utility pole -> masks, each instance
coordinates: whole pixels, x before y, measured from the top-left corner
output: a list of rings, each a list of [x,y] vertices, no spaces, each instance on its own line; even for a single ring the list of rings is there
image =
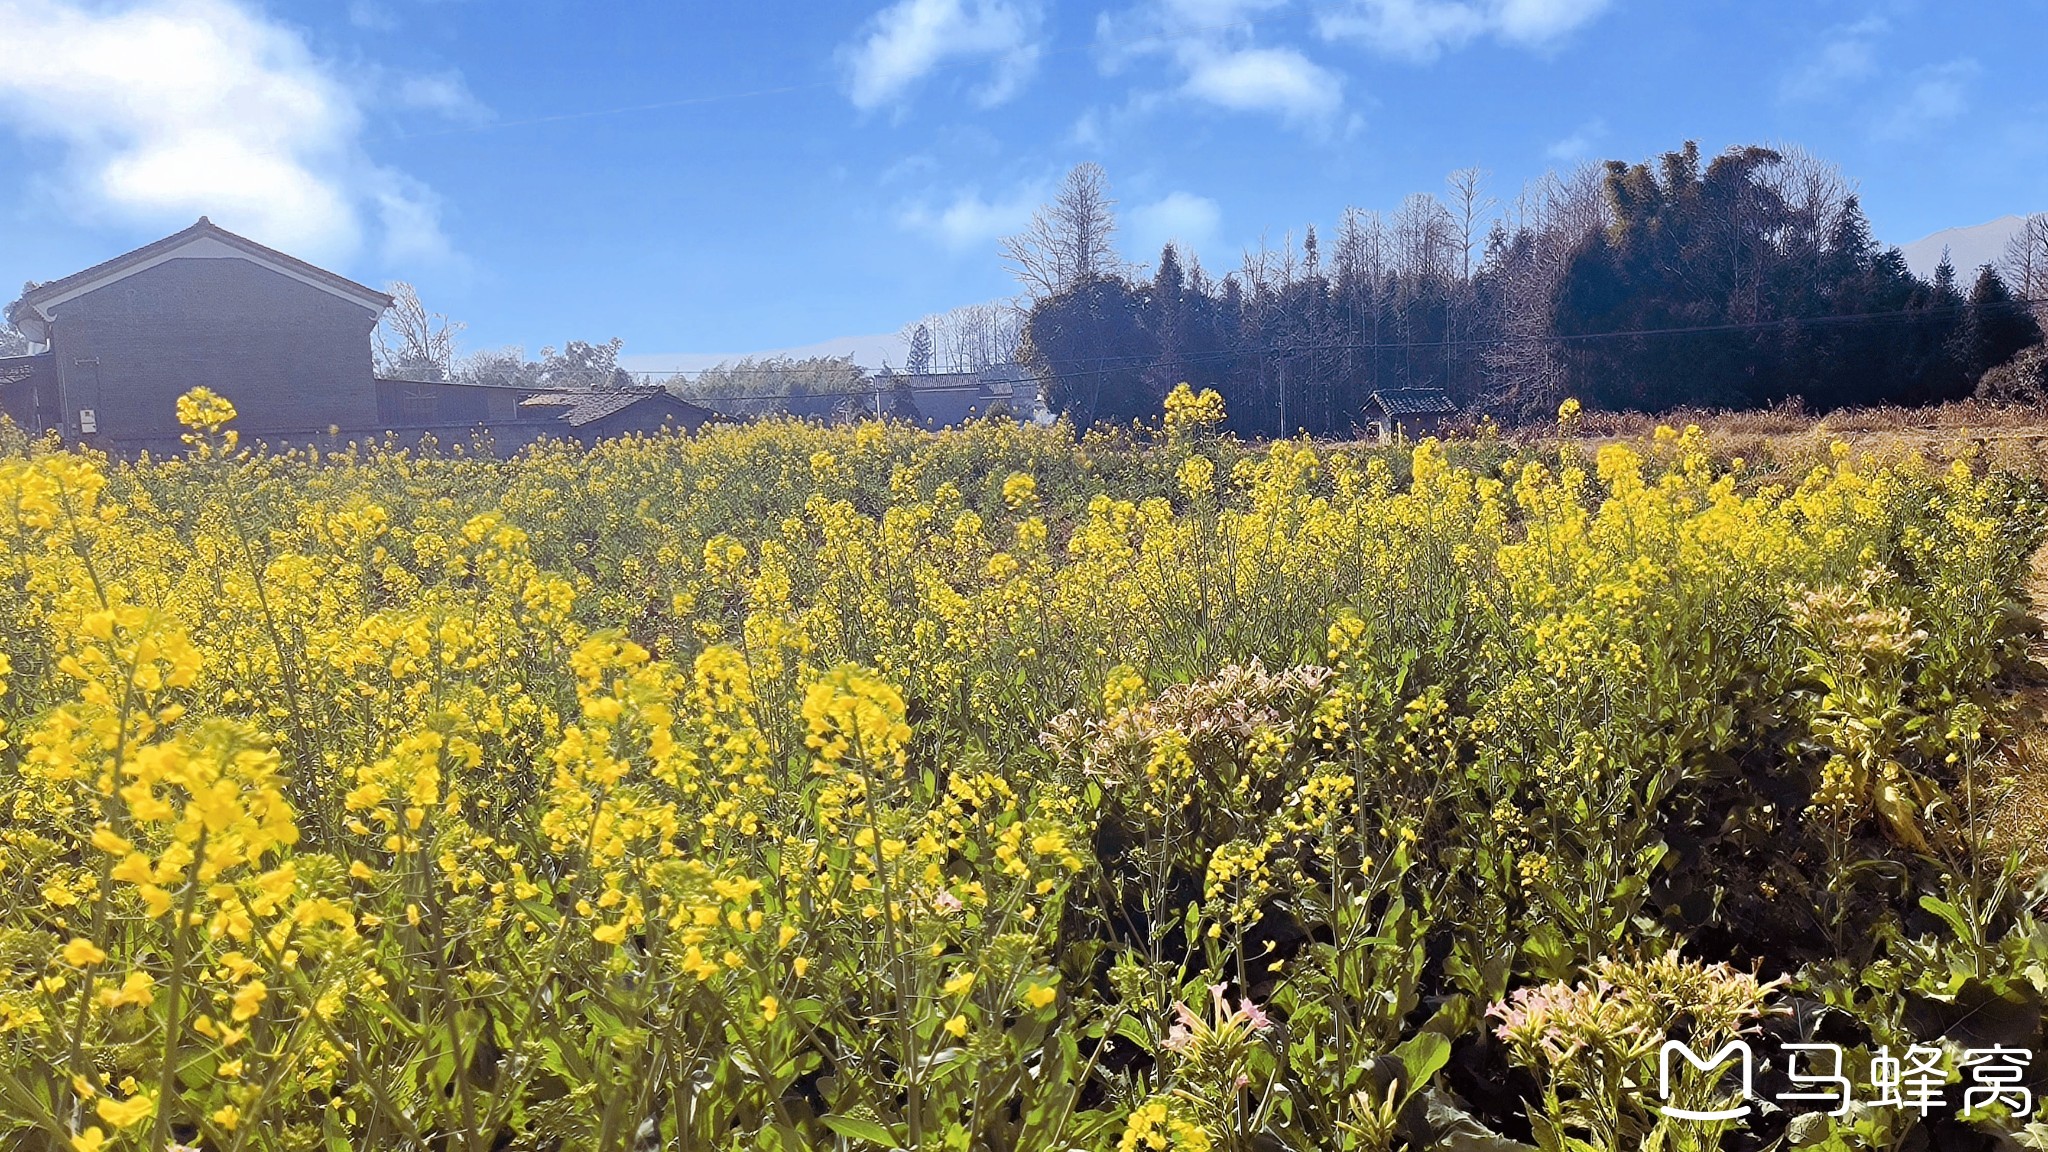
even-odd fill
[[[1284,352],[1279,361],[1279,400],[1280,432],[1283,439],[1291,435],[1287,412],[1287,362]]]

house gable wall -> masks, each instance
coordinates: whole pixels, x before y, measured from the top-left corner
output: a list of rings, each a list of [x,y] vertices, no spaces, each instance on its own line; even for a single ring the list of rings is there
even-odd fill
[[[67,433],[79,434],[78,411],[91,409],[98,425],[91,439],[115,445],[177,437],[175,398],[192,388],[205,385],[227,397],[238,409],[237,427],[247,436],[323,431],[330,425],[363,430],[379,423],[369,337],[378,317],[372,310],[248,259],[180,258],[152,265],[50,307],[51,332]]]

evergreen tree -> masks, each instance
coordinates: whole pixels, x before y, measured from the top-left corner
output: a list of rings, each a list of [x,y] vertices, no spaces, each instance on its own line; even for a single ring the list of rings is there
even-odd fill
[[[1025,325],[1024,360],[1040,376],[1049,403],[1081,423],[1151,417],[1165,391],[1182,380],[1223,393],[1237,433],[1343,435],[1354,431],[1374,390],[1443,387],[1460,406],[1521,418],[1545,418],[1567,394],[1597,408],[1657,411],[1680,406],[1743,408],[1797,399],[1818,410],[1883,403],[1931,404],[1966,395],[1978,376],[2036,338],[2037,329],[2004,283],[1979,277],[1967,306],[1946,259],[1930,281],[1913,275],[1899,250],[1878,245],[1845,177],[1802,152],[1738,146],[1709,159],[1692,143],[1643,163],[1615,162],[1535,185],[1502,220],[1487,221],[1474,181],[1452,206],[1418,193],[1388,217],[1347,209],[1332,242],[1316,230],[1247,252],[1238,271],[1211,282],[1178,246],[1166,245],[1149,277],[1069,257],[1094,245],[1112,222],[1099,171],[1069,189],[1071,228],[1046,215],[1025,254],[1044,258]],[[1483,258],[1473,267],[1474,238],[1484,236]]]
[[[1986,372],[2005,364],[2020,351],[2042,340],[2042,330],[2028,308],[2015,299],[1996,269],[1988,264],[1981,267],[1964,309],[1962,319],[1952,339],[1951,351],[1967,384],[1974,387]]]
[[[934,352],[933,339],[927,326],[921,323],[915,327],[910,341],[906,362],[907,369],[910,374],[919,375],[929,374],[933,369]]]
[[[1035,301],[1026,328],[1027,363],[1039,373],[1049,406],[1072,415],[1082,428],[1101,422],[1118,423],[1155,418],[1166,393],[1147,370],[1158,353],[1158,342],[1145,323],[1146,295],[1121,277],[1102,277]]]
[[[925,422],[925,418],[916,401],[915,392],[908,374],[892,374],[888,375],[889,413],[892,418],[921,426]]]

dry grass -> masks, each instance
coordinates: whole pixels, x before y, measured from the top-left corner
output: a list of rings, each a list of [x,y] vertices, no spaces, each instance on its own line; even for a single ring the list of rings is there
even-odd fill
[[[1886,407],[1844,410],[1817,417],[1794,402],[1767,410],[1735,411],[1679,409],[1658,414],[1587,412],[1580,419],[1578,435],[1590,444],[1648,439],[1660,425],[1681,429],[1697,424],[1706,434],[1713,453],[1722,460],[1740,457],[1752,464],[1752,474],[1799,475],[1815,464],[1826,462],[1836,441],[1848,442],[1860,455],[1887,463],[1915,456],[1943,465],[1958,459],[2048,481],[2048,408],[1998,405],[1968,400],[1929,408]],[[1556,427],[1526,426],[1506,433],[1508,439],[1532,446],[1555,438]],[[2044,598],[2042,618],[2048,621],[2048,598]]]
[[[2039,874],[2048,863],[2048,757],[2043,756],[2044,733],[2036,730],[2021,738],[2014,748],[1997,797],[1989,809],[1987,821],[1990,845],[2000,854],[2018,851],[2030,873]],[[2029,701],[2038,722],[2040,700]]]
[[[1970,399],[1932,407],[1911,408],[1892,406],[1840,410],[1818,417],[1794,400],[1769,409],[1731,411],[1708,409],[1682,408],[1656,414],[1588,412],[1580,417],[1584,434],[1604,438],[1626,438],[1649,435],[1659,424],[1681,428],[1694,423],[1711,434],[1735,436],[1769,436],[1813,434],[1851,435],[1877,433],[1946,434],[2033,432],[2048,436],[2048,409],[2033,406],[2001,405]]]
[[[2020,851],[2033,871],[2048,867],[2048,633],[2038,632],[2032,648],[2033,666],[2014,692],[2016,738],[2004,764],[1997,798],[1990,807],[1988,823],[1993,844],[2001,850]],[[2048,617],[2048,546],[2034,554],[2026,587],[2037,626]]]

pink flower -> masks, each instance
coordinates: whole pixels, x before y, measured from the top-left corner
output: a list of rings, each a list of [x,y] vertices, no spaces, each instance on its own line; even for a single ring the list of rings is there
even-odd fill
[[[1230,1015],[1230,1011],[1226,996],[1228,988],[1227,982],[1208,985],[1215,1011],[1215,1017],[1219,1020],[1225,1019]]]
[[[941,891],[933,900],[933,904],[941,911],[949,914],[958,912],[962,910],[963,904],[958,898],[948,891]]]
[[[1172,1025],[1162,1045],[1166,1050],[1178,1053],[1186,1050],[1192,1042],[1195,1030],[1201,1028],[1202,1024],[1184,1004],[1176,1002],[1174,1006],[1179,1021]]]
[[[1216,1017],[1219,1023],[1235,1018],[1242,1018],[1255,1030],[1261,1030],[1269,1026],[1271,1022],[1269,1015],[1247,997],[1241,1000],[1237,1008],[1233,1010],[1226,995],[1228,983],[1209,985]]]

